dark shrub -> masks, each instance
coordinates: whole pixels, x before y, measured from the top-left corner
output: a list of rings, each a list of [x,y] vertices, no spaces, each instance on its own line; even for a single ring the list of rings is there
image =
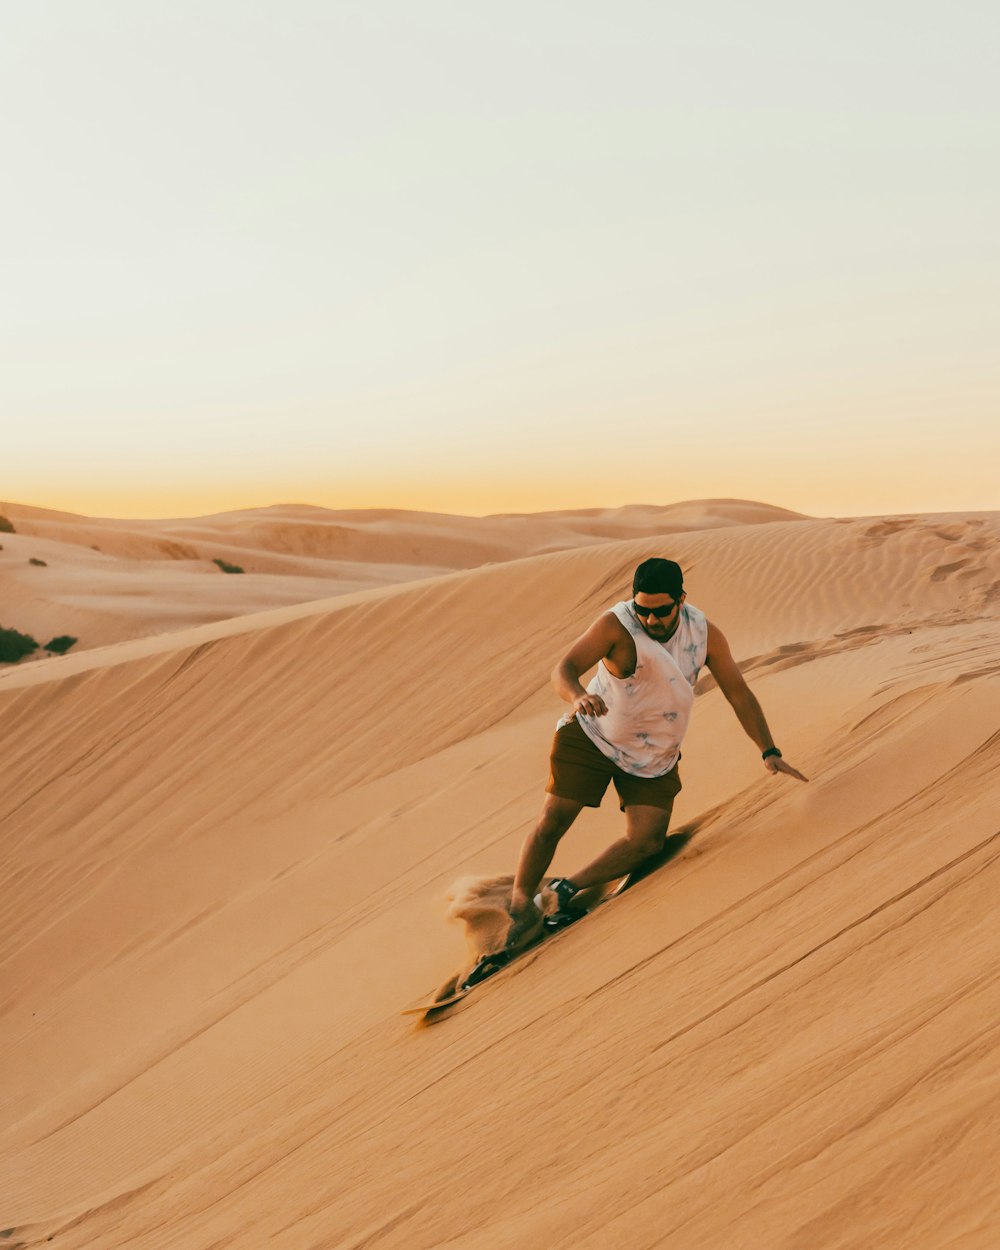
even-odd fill
[[[66,653],[79,639],[66,635],[55,637],[43,647],[48,652],[62,655]]]
[[[213,561],[223,572],[230,574],[241,574],[245,572],[242,567],[229,563],[224,560],[216,557]]]
[[[12,629],[0,627],[0,663],[14,663],[38,649],[38,642],[32,637]]]
[[[4,516],[0,515],[0,532],[12,533],[16,532],[14,526],[10,520]]]

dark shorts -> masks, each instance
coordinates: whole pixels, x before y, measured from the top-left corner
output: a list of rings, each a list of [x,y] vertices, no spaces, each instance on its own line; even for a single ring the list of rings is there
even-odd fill
[[[619,797],[621,810],[632,805],[654,806],[670,812],[676,795],[682,788],[677,765],[666,774],[656,778],[637,777],[621,769],[600,751],[575,719],[559,728],[554,736],[550,759],[550,776],[545,792],[593,807],[599,807],[609,782],[613,782]]]

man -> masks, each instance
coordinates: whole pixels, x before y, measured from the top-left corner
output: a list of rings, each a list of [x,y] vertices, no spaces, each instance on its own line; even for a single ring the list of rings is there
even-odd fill
[[[637,566],[633,581],[633,600],[620,602],[601,616],[575,643],[553,671],[552,681],[560,697],[573,706],[558,722],[550,759],[551,771],[540,820],[523,845],[513,889],[508,947],[514,946],[539,924],[540,912],[534,897],[558,843],[585,805],[598,808],[610,780],[615,785],[626,820],[626,834],[580,871],[549,883],[563,910],[578,890],[618,879],[663,847],[674,798],[681,788],[678,772],[680,749],[694,700],[694,686],[702,665],[708,667],[746,732],[761,751],[764,765],[771,774],[783,773],[804,782],[808,779],[782,759],[760,706],[737,667],[723,633],[697,608],[686,603],[682,571],[675,561],[654,557]],[[586,690],[578,679],[596,664],[598,669]]]

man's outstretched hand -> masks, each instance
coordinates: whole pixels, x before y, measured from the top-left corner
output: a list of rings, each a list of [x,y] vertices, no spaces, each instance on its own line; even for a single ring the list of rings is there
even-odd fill
[[[769,756],[764,762],[767,769],[773,774],[784,773],[804,782],[808,782],[808,778],[781,758],[777,756]]]

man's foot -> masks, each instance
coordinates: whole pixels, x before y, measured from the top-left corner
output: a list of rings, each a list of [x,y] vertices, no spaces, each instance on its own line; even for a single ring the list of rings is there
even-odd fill
[[[516,909],[512,907],[510,913],[512,921],[511,927],[508,933],[505,946],[506,950],[512,950],[523,944],[542,928],[542,914],[537,904],[529,900],[523,906]]]
[[[575,910],[571,905],[573,898],[580,891],[568,878],[555,878],[548,882],[548,888],[556,897],[558,905],[557,909],[558,913]],[[540,908],[542,895],[538,894],[535,899],[535,905]]]

